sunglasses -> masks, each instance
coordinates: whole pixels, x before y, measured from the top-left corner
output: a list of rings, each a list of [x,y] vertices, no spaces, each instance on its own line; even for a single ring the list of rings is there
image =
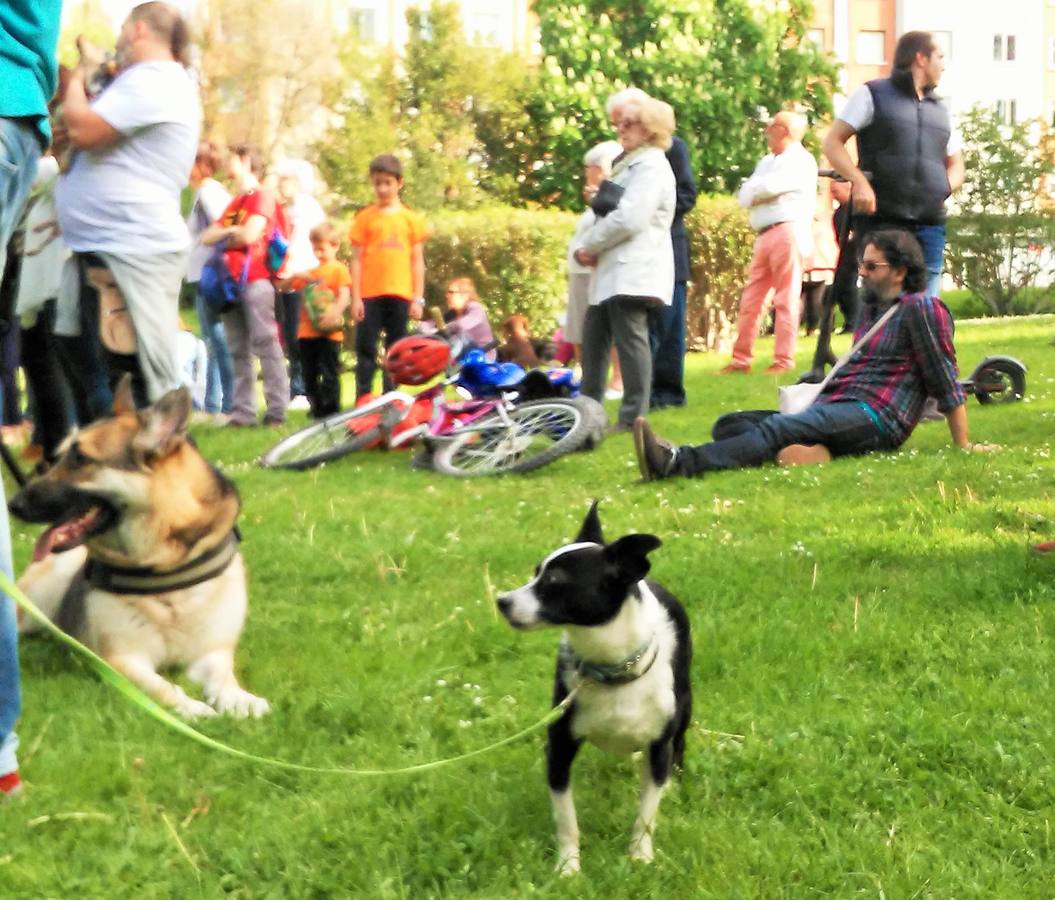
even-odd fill
[[[867,272],[871,273],[882,267],[888,267],[891,265],[885,262],[881,263],[867,260],[862,260],[858,266],[859,270],[863,269]]]

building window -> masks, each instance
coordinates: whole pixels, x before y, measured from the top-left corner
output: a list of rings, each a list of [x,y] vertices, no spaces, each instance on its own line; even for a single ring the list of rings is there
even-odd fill
[[[499,12],[485,12],[481,11],[467,14],[465,18],[465,31],[468,38],[471,42],[488,47],[497,47],[501,45],[501,30],[502,18]]]
[[[1003,36],[998,34],[993,37],[993,61],[1003,61]]]
[[[1009,99],[1007,100],[997,100],[995,106],[996,117],[1000,123],[1007,125],[1013,125],[1017,124],[1017,99]]]
[[[885,31],[859,31],[856,36],[856,63],[860,65],[872,65],[879,66],[885,64]]]
[[[365,41],[374,41],[376,37],[375,11],[371,9],[353,8],[348,12],[350,30],[359,38]]]
[[[1007,61],[1014,61],[1016,57],[1016,39],[1015,35],[1008,35],[1006,39],[1006,57]]]
[[[940,49],[946,61],[950,61],[952,57],[952,33],[949,31],[931,31],[935,47]]]

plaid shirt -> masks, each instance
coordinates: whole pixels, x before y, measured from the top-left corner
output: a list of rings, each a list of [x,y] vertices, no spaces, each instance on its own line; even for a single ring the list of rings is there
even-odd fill
[[[920,419],[928,396],[935,398],[939,411],[946,414],[965,402],[965,395],[957,380],[958,371],[953,340],[954,325],[950,312],[941,300],[921,294],[903,294],[899,299],[899,308],[862,349],[858,350],[834,376],[816,402],[825,403],[849,400],[862,402],[877,415],[880,423],[899,444],[906,440]],[[885,311],[881,306],[870,304],[865,306],[854,336],[856,343]]]

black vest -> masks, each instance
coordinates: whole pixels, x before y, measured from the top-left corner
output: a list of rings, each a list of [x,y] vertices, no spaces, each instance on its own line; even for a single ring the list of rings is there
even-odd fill
[[[938,224],[945,220],[944,202],[950,193],[946,164],[946,156],[951,127],[948,111],[937,97],[928,90],[922,100],[918,99],[910,78],[897,71],[891,78],[867,82],[875,110],[873,122],[857,134],[860,170],[872,173],[872,183],[877,199],[876,217],[916,224]]]

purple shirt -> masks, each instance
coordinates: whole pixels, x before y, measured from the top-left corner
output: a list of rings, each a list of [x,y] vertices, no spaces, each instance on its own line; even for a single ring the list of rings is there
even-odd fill
[[[494,340],[492,331],[485,307],[478,301],[470,299],[465,306],[461,315],[447,322],[445,328],[452,335],[460,335],[477,347],[485,347]],[[436,333],[436,327],[431,321],[423,320],[420,324],[419,330],[423,334],[429,335]]]

